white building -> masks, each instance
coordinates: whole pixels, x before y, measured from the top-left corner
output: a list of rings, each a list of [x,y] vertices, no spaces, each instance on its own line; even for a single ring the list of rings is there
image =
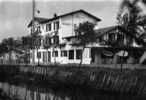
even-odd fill
[[[54,17],[50,19],[36,17],[34,23],[34,27],[32,23],[33,21],[30,22],[28,26],[30,33],[33,33],[34,35],[33,28],[35,28],[35,32],[42,36],[41,42],[41,46],[37,49],[31,50],[31,54],[30,61],[32,63],[36,63],[38,62],[43,64],[56,63],[66,64],[71,63],[80,63],[82,47],[73,46],[72,43],[74,41],[67,41],[71,38],[69,37],[73,37],[77,35],[75,31],[75,30],[79,25],[79,24],[87,21],[97,25],[100,20],[100,19],[89,13],[83,10],[79,10],[65,14],[57,16],[58,15],[54,14]],[[86,48],[83,53],[83,64],[90,64],[91,62],[91,52],[90,48]],[[53,45],[55,44],[59,44],[57,46]],[[47,48],[45,48],[46,46],[46,42],[47,44]],[[74,42],[76,42],[75,40]]]

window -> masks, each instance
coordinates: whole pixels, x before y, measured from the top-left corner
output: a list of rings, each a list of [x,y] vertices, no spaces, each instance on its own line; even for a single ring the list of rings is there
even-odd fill
[[[41,56],[41,52],[37,52],[37,58],[39,58],[40,60]]]
[[[68,51],[65,50],[61,51],[61,57],[67,57],[67,52]]]
[[[59,21],[55,21],[57,22],[54,22],[54,30],[58,30],[59,28]]]
[[[117,39],[120,46],[124,44],[124,35],[122,34],[118,34]]]
[[[37,27],[33,26],[31,27],[31,31],[32,35],[36,30],[37,32]]]
[[[40,45],[41,47],[41,40],[43,40],[39,37],[37,38],[35,38],[34,43],[34,45],[38,48]]]
[[[45,47],[49,47],[51,44],[51,38],[47,36],[48,37],[45,37],[44,41],[44,45]]]
[[[59,28],[59,21],[57,21],[56,24],[56,30],[60,29]]]
[[[51,23],[47,24],[46,25],[46,31],[51,31]]]
[[[55,25],[55,21],[53,24],[54,24],[54,31],[56,29]]]
[[[51,53],[52,52],[48,51],[48,62],[52,61],[51,60]]]
[[[41,32],[40,27],[39,25],[37,28],[37,32],[40,33]]]
[[[82,55],[82,51],[83,50],[79,49],[77,50],[76,51],[76,59],[81,59]]]
[[[51,38],[51,44],[54,44],[54,38]]]
[[[54,42],[55,44],[59,44],[59,36],[54,36],[53,39],[54,37]]]
[[[52,51],[52,57],[58,57],[58,51],[54,51],[53,53]]]
[[[69,50],[69,59],[74,59],[74,50]]]
[[[55,57],[58,57],[58,51],[55,51]]]
[[[116,34],[113,33],[109,34],[109,37],[110,41],[114,41],[115,39],[115,35]]]

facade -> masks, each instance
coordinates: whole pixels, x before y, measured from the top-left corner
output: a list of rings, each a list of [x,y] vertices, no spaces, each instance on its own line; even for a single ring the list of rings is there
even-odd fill
[[[128,33],[127,33],[124,31],[123,31],[122,27],[118,26],[110,26],[112,27],[108,27],[96,30],[97,36],[97,40],[99,45],[103,47],[95,47],[91,48],[91,56],[92,60],[91,63],[100,64],[119,64],[123,63],[126,64],[130,64],[139,63],[140,60],[144,52],[143,51],[143,45],[139,38],[138,38],[132,34]]]
[[[74,44],[78,44],[76,29],[79,25],[80,23],[87,22],[87,21],[97,25],[100,20],[100,19],[88,13],[83,10],[79,10],[73,12],[58,16],[54,13],[54,17],[50,19],[42,18],[35,18],[34,25],[33,27],[32,22],[33,21],[30,22],[28,26],[31,34],[36,34],[40,36],[39,42],[39,46],[36,46],[34,50],[33,48],[30,52],[31,56],[30,57],[30,63],[35,64],[33,63],[49,64],[53,63],[66,64],[79,64],[81,61],[82,52],[83,48],[82,46],[72,45]],[[142,44],[140,43],[138,38],[132,34],[124,32],[121,26],[112,26],[100,29],[95,30],[97,36],[97,40],[96,42],[91,44],[87,44],[83,54],[82,64],[118,64],[123,63],[128,64],[139,63],[143,53],[142,49]],[[136,51],[141,51],[139,52]]]
[[[31,55],[30,60],[31,63],[38,63],[38,62],[42,64],[57,63],[65,64],[72,63],[80,63],[81,60],[82,48],[81,46],[74,46],[72,45],[73,41],[71,41],[67,38],[71,37],[75,37],[77,35],[75,30],[79,25],[80,23],[87,22],[87,21],[97,25],[100,20],[100,19],[94,16],[83,10],[79,10],[77,11],[72,12],[62,15],[58,16],[55,14],[54,13],[54,17],[50,19],[42,18],[35,18],[35,19],[34,23],[31,21],[28,26],[29,30],[31,34],[35,34],[40,35],[41,39],[40,40],[40,45],[30,51]],[[91,62],[91,50],[90,48],[86,48],[83,53],[83,64],[90,64]]]

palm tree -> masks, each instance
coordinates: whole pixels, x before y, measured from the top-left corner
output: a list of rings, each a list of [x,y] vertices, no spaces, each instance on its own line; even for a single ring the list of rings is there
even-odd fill
[[[83,46],[81,57],[80,66],[82,63],[83,57],[83,53],[85,49],[87,44],[92,43],[96,41],[96,37],[94,29],[95,25],[95,24],[92,23],[87,21],[88,22],[81,23],[77,29],[76,28],[77,34],[78,32],[77,38],[79,41],[79,45]]]
[[[136,37],[138,38],[143,33],[141,33],[137,30],[140,30],[139,26],[140,27],[144,27],[146,24],[146,16],[142,13],[143,9],[138,5],[139,2],[144,3],[140,0],[123,0],[123,2],[121,4],[119,12],[117,17],[118,23],[122,28],[125,31],[130,34],[132,34]],[[127,13],[126,11],[127,9]]]
[[[142,8],[137,4],[141,2],[141,3],[146,4],[145,0],[123,0],[122,4],[121,2],[120,10],[117,17],[118,23],[123,32],[133,35],[136,39],[137,38],[138,41],[136,42],[140,42],[138,43],[143,44],[143,40],[141,38],[140,40],[140,36],[144,33],[142,33],[138,30],[141,30],[143,27],[143,30],[145,30],[144,27],[146,24],[146,18],[144,14],[142,12]],[[122,65],[123,65],[121,62],[121,71],[122,69]],[[123,55],[124,57],[125,49],[124,51]]]

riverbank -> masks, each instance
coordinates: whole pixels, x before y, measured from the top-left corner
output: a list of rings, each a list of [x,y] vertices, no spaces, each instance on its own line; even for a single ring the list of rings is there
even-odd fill
[[[83,66],[85,67],[65,66],[56,65],[44,66],[33,66],[23,65],[19,66],[15,65],[1,65],[0,68],[0,81],[3,82],[9,82],[7,83],[18,85],[18,84],[41,85],[46,86],[49,84],[53,85],[55,87],[70,87],[68,88],[76,87],[80,87],[88,89],[92,89],[110,92],[125,93],[145,96],[146,94],[146,69],[123,69],[121,73],[121,69],[117,69],[100,67],[91,67]]]

